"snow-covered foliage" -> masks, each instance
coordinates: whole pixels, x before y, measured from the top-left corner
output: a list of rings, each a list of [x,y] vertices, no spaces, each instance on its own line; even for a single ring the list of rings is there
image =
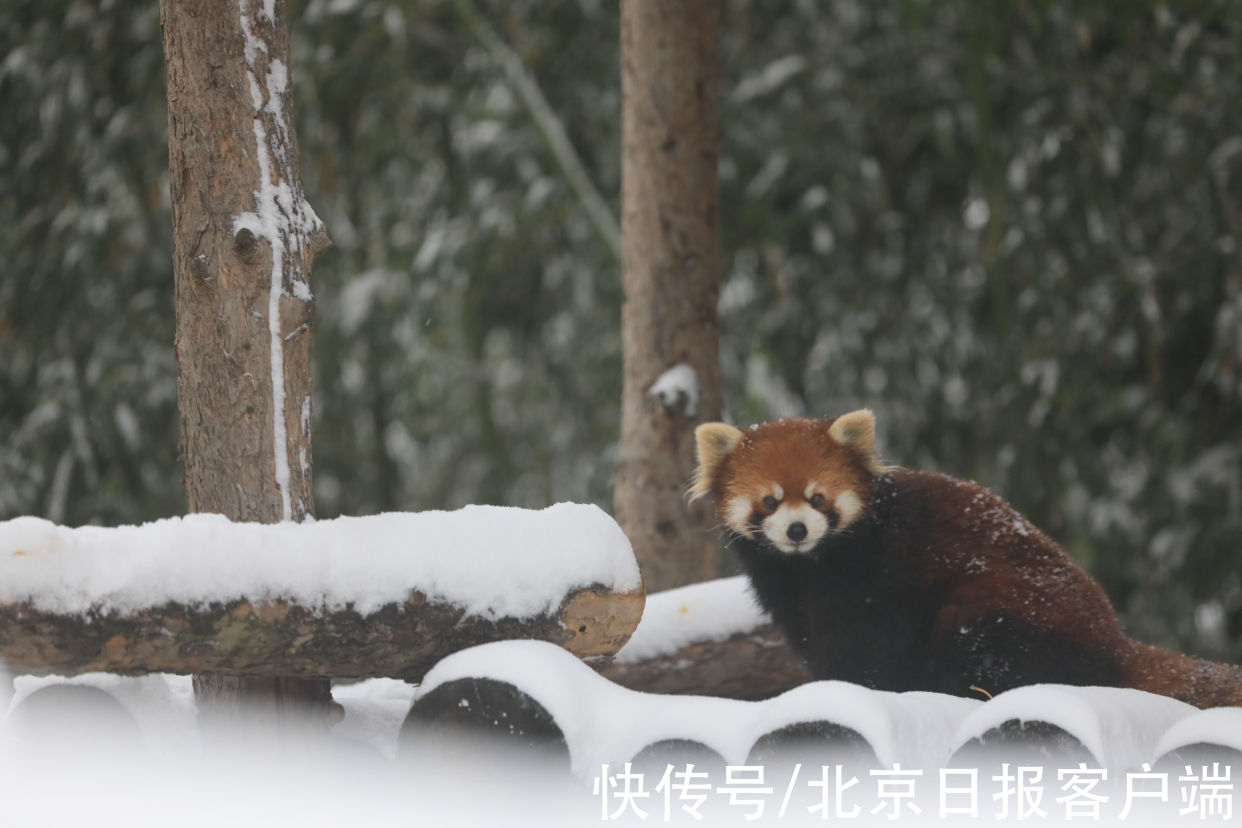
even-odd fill
[[[133,7],[124,14],[102,13],[93,2],[57,0],[35,7],[0,7],[0,212],[0,257],[5,267],[0,279],[0,519],[34,513],[58,522],[128,522],[185,511],[177,460],[176,367],[173,349],[172,253],[164,65],[158,6]]]
[[[873,407],[881,417],[880,441],[889,461],[978,479],[1001,493],[1099,575],[1136,636],[1237,660],[1242,584],[1233,553],[1242,543],[1237,261],[1239,169],[1242,6],[1223,0],[1201,4],[1084,4],[1055,0],[986,21],[962,4],[732,3],[721,23],[722,344],[725,404],[736,422]],[[566,499],[609,502],[617,427],[619,265],[594,231],[507,80],[447,2],[372,3],[311,0],[293,21],[289,67],[306,189],[336,243],[316,265],[314,461],[317,512],[326,516],[483,503],[535,506]],[[0,517],[34,513],[61,523],[131,523],[184,512],[177,462],[166,125],[158,10],[148,5],[123,15],[90,0],[50,0],[0,6],[0,312]],[[617,13],[610,4],[477,2],[540,86],[600,191],[619,192]]]

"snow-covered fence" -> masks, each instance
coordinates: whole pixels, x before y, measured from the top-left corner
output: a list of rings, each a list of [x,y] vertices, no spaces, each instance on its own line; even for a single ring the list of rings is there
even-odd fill
[[[191,515],[138,526],[65,528],[32,517],[0,522],[0,660],[14,673],[147,672],[215,672],[256,675],[419,678],[441,658],[459,649],[505,638],[533,638],[556,643],[580,658],[610,656],[626,642],[642,615],[643,593],[630,543],[611,519],[595,506],[560,504],[541,511],[475,506],[453,512],[401,513],[300,523],[242,524],[214,515]]]

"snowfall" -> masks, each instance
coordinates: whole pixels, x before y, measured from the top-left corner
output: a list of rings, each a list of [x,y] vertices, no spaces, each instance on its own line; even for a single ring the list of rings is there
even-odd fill
[[[1242,707],[1202,711],[1168,698],[1117,688],[1025,687],[988,699],[875,691],[839,682],[811,682],[764,701],[648,694],[619,687],[566,651],[550,643],[512,639],[463,650],[440,661],[417,686],[388,678],[336,683],[332,692],[345,713],[325,741],[290,730],[283,741],[207,736],[200,732],[190,676],[0,676],[0,825],[280,825],[453,824],[504,825],[683,824],[986,824],[1022,821],[1157,825],[1231,823],[1242,761]],[[200,514],[128,528],[63,527],[32,517],[0,522],[0,601],[63,614],[122,613],[173,601],[190,604],[282,598],[325,610],[350,606],[363,614],[417,590],[485,617],[527,617],[557,607],[567,591],[592,584],[626,592],[641,585],[632,551],[616,524],[597,507],[563,504],[537,511],[477,506],[450,513],[396,514],[261,526]],[[412,705],[452,682],[473,679],[510,684],[550,716],[562,741],[536,749],[498,735],[471,751],[468,740],[402,728]],[[740,576],[649,595],[642,621],[617,661],[673,655],[687,645],[748,634],[766,621]],[[1042,736],[996,741],[1015,721],[1043,727]]]

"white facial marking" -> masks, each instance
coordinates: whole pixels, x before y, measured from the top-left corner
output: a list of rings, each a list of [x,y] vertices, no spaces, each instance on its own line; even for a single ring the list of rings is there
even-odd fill
[[[806,488],[803,493],[805,498],[809,501],[815,493],[816,487],[816,483],[810,483]]]
[[[752,509],[751,504],[748,498],[737,496],[727,502],[724,511],[724,523],[731,530],[746,537],[754,537],[748,524]]]
[[[824,515],[806,504],[795,507],[781,506],[763,522],[762,530],[765,536],[779,551],[789,554],[810,552],[828,531],[828,522]],[[806,530],[806,536],[799,540],[790,537],[788,532],[791,525],[802,523]]]
[[[840,518],[837,528],[843,528],[851,523],[861,514],[863,506],[859,497],[852,491],[847,490],[837,495],[834,502],[834,507]]]
[[[784,500],[784,490],[779,484],[773,483],[772,496],[778,501]]]

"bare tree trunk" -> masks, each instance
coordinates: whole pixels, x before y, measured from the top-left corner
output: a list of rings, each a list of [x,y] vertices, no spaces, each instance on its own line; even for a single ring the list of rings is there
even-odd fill
[[[623,120],[622,216],[624,291],[622,334],[624,363],[621,434],[615,497],[616,518],[634,546],[648,593],[718,576],[720,553],[708,508],[701,502],[689,508],[683,495],[693,469],[693,429],[698,422],[719,419],[721,409],[718,340],[719,246],[717,156],[717,0],[684,0],[675,3],[623,0],[621,7]]]
[[[302,519],[313,514],[311,484],[309,348],[312,301],[308,280],[312,259],[330,243],[324,228],[302,195],[292,118],[285,0],[160,0],[168,78],[169,130],[182,449],[189,511],[217,512],[235,520],[270,522]],[[330,704],[329,682],[320,679],[244,678],[208,674],[194,676],[200,712],[219,723],[239,719],[244,701],[253,712],[279,722],[291,708]]]

